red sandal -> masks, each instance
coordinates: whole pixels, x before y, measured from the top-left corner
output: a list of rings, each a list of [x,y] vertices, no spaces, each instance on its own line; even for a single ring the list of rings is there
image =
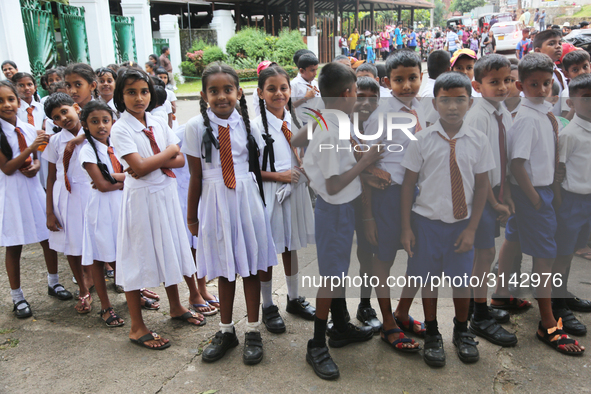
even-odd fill
[[[495,309],[508,310],[525,310],[531,307],[533,305],[530,301],[518,298],[512,296],[506,297],[499,297],[494,295],[490,298],[497,302],[503,302],[503,304],[499,305],[491,303],[491,307]]]
[[[544,329],[540,320],[539,325],[539,330],[536,334],[537,338],[559,352],[571,356],[581,356],[584,352],[584,348],[579,351],[570,351],[566,350],[566,345],[574,344],[575,346],[579,346],[579,342],[569,337],[563,329],[562,319],[560,317],[555,328]],[[540,335],[539,331],[544,332],[544,335]]]

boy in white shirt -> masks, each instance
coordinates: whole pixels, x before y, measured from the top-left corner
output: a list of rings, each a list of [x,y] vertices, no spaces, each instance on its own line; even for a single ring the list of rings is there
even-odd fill
[[[554,63],[562,57],[562,45],[561,40],[562,36],[560,30],[550,29],[539,33],[535,37],[533,41],[534,52],[544,54],[550,57],[553,63],[553,67],[552,76],[554,81],[558,82],[560,89],[558,96],[561,97],[564,91],[568,92],[568,84],[566,79],[561,70]],[[556,116],[566,116],[568,112],[568,108],[564,108],[562,100],[558,100],[553,106],[552,111]]]
[[[312,53],[305,53],[299,57],[298,63],[299,73],[291,82],[291,90],[292,104],[295,109],[297,118],[301,120],[304,126],[308,121],[310,116],[305,116],[304,112],[307,112],[304,106],[311,107],[315,109],[320,109],[324,108],[322,100],[313,98],[320,98],[320,92],[318,88],[318,84],[315,79],[317,73],[319,62],[316,56]]]
[[[489,187],[488,172],[496,166],[488,140],[485,135],[464,123],[463,119],[472,103],[470,78],[459,72],[449,72],[438,77],[434,86],[435,106],[441,118],[435,124],[417,134],[417,140],[410,144],[401,164],[406,169],[401,195],[402,231],[401,242],[409,257],[406,277],[420,277],[424,285],[422,291],[426,330],[424,349],[424,360],[429,366],[440,367],[445,365],[445,355],[442,338],[437,324],[437,305],[438,289],[433,278],[445,275],[453,278],[453,294],[455,310],[453,342],[456,346],[460,360],[466,363],[478,362],[479,354],[473,334],[468,332],[469,283],[457,284],[457,277],[469,277],[472,271],[474,254],[473,248],[475,232],[481,217]],[[413,205],[413,198],[417,184],[420,192]]]
[[[450,60],[450,55],[448,51],[442,50],[436,50],[429,55],[427,61],[428,73],[428,77],[422,84],[418,96],[421,100],[426,119],[426,127],[427,127],[435,123],[439,117],[437,112],[432,104],[433,94],[433,87],[438,76],[446,72],[450,71],[451,67]]]

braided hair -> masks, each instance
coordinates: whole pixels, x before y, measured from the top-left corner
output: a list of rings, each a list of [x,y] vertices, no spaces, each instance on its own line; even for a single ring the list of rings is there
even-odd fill
[[[14,74],[11,79],[14,85],[16,86],[21,79],[28,78],[32,81],[35,87],[35,91],[33,95],[33,99],[38,102],[40,101],[40,100],[37,89],[37,83],[35,79],[31,74],[24,72],[19,72],[15,74]]]
[[[0,151],[8,160],[12,160],[13,156],[13,151],[7,139],[6,135],[0,125]],[[0,88],[4,87],[8,88],[12,91],[16,98],[18,103],[20,100],[17,91],[15,87],[11,82],[7,80],[2,80],[4,81],[0,81]]]
[[[80,116],[80,120],[83,126],[86,125],[86,127],[83,127],[84,133],[87,140],[94,151],[97,159],[97,164],[104,178],[112,184],[118,183],[111,175],[106,164],[102,163],[99,156],[94,139],[92,138],[87,122],[88,118],[92,112],[99,111],[106,111],[111,117],[111,121],[113,118],[113,112],[109,106],[103,102],[98,100],[93,100],[86,105],[82,110]],[[107,144],[109,144],[109,139],[107,139]]]

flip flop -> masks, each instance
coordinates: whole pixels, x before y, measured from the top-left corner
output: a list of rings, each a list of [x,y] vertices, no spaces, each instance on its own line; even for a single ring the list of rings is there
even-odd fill
[[[189,321],[189,319],[193,318],[194,319],[199,320],[199,318],[194,312],[188,311],[183,314],[183,315],[175,317],[171,317],[172,320],[178,320],[189,323],[189,324],[200,327],[200,326],[204,326],[206,324],[206,320],[205,317],[198,323],[200,324],[195,324]]]
[[[79,314],[87,314],[91,312],[92,310],[92,301],[93,301],[91,296],[88,292],[85,296],[81,297],[79,295],[78,299],[82,302],[83,309],[80,310],[75,308],[76,312]],[[88,302],[88,309],[84,308],[85,302]]]
[[[425,337],[426,330],[424,322],[415,321],[409,314],[408,321],[404,322],[400,319],[394,316],[395,322],[404,332],[408,333],[413,334],[421,338]],[[419,332],[414,330],[415,325],[420,325]]]
[[[142,308],[148,310],[159,310],[160,306],[154,306],[154,304],[158,302],[157,300],[141,296],[141,297],[144,301],[144,305],[142,305]]]
[[[405,343],[411,344],[415,343],[414,339],[408,338],[404,336],[403,330],[399,328],[392,329],[385,331],[382,327],[382,332],[383,336],[380,336],[382,340],[395,350],[404,353],[415,353],[421,350],[420,345],[415,348],[409,348],[403,347]],[[399,338],[389,343],[388,336],[392,334],[399,334]]]
[[[220,304],[218,296],[214,295],[214,300],[205,300],[206,302],[207,303],[212,306],[218,308],[220,307]],[[217,306],[212,304],[218,304]]]
[[[162,350],[167,348],[171,346],[171,343],[169,342],[166,343],[161,346],[157,347],[152,347],[146,344],[147,341],[160,339],[160,336],[157,334],[152,332],[150,333],[145,335],[138,339],[135,339],[129,338],[131,342],[136,344],[142,347],[152,350]]]
[[[159,295],[156,293],[152,291],[145,288],[141,288],[140,291],[141,295],[147,298],[153,299],[157,301],[161,300],[160,299]]]
[[[218,312],[218,310],[215,306],[211,305],[208,303],[204,304],[191,304],[192,307],[195,311],[196,312],[201,314],[205,316],[209,316],[214,315]],[[213,310],[210,310],[206,312],[202,311],[199,311],[198,308],[213,308]]]

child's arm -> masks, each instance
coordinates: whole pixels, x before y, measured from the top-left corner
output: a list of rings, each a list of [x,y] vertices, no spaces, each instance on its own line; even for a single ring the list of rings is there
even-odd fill
[[[309,100],[315,97],[316,93],[314,89],[307,89],[307,90],[303,98],[301,98],[298,100],[292,103],[294,107],[298,107],[305,103]]]
[[[289,170],[281,172],[273,172],[263,171],[261,172],[262,180],[266,182],[270,182],[291,183],[292,181],[292,172],[290,168]]]
[[[366,168],[371,164],[380,159],[384,152],[383,149],[380,153],[378,144],[374,144],[363,156],[356,164],[353,168],[342,174],[333,176],[326,180],[326,186],[328,194],[332,195],[336,194],[342,190],[348,185]]]
[[[475,175],[475,187],[472,208],[472,212],[468,226],[462,232],[454,244],[457,248],[454,253],[463,253],[472,249],[474,241],[475,233],[478,227],[487,197],[488,190],[491,189],[487,172]]]
[[[376,246],[378,245],[378,236],[377,225],[373,216],[372,205],[371,201],[372,197],[372,187],[367,184],[363,179],[363,173],[362,176],[363,187],[362,196],[362,218],[364,226],[364,232],[367,239],[370,244]]]
[[[511,161],[511,172],[518,184],[521,189],[526,195],[536,210],[540,208],[542,203],[541,198],[533,186],[529,177],[524,167],[525,159],[520,158],[516,158]]]
[[[31,178],[35,177],[40,169],[40,161],[38,160],[37,151],[33,151],[33,158],[31,163],[32,164],[28,167],[24,169],[20,169],[21,173],[26,176],[26,177]]]
[[[48,174],[46,188],[46,202],[47,228],[51,231],[60,231],[62,227],[61,226],[54,213],[53,204],[53,190],[54,184],[56,180],[56,164],[49,162],[48,170]]]
[[[187,155],[188,165],[189,163],[190,178],[188,192],[187,219],[188,228],[194,236],[198,236],[198,229],[199,229],[197,213],[198,211],[198,207],[202,190],[202,172],[201,159],[193,156]]]
[[[88,173],[92,180],[93,187],[104,193],[123,189],[124,183],[120,182],[113,184],[105,179],[100,170],[97,164],[89,162],[84,162],[83,166]],[[116,175],[115,173],[111,175]]]
[[[66,146],[66,150],[70,149],[73,151],[74,148],[82,143],[86,140],[85,134],[83,133],[80,134],[68,142]]]
[[[401,188],[401,243],[404,249],[411,258],[413,255],[412,249],[414,248],[416,240],[411,227],[411,213],[415,186],[418,181],[418,172],[414,172],[406,168],[405,174]]]
[[[9,175],[13,175],[16,171],[20,169],[31,154],[35,153],[37,149],[41,144],[46,143],[49,139],[48,135],[43,134],[37,136],[33,143],[17,156],[10,160],[8,160],[4,154],[0,153],[0,169],[4,174]],[[27,170],[32,166],[36,164],[32,164]],[[34,175],[36,174],[36,170]]]
[[[291,140],[291,144],[292,146],[297,148],[304,147],[304,148],[308,146],[310,141],[307,138],[307,125],[304,125],[297,131],[293,134]]]
[[[168,122],[167,120],[168,127],[172,128],[173,122],[173,114],[172,112],[168,114]]]
[[[183,154],[182,153],[178,153],[177,155],[168,161],[164,167],[167,168],[182,168],[185,164],[185,159]]]
[[[122,157],[128,164],[131,169],[138,177],[142,177],[154,171],[163,167],[170,168],[165,165],[181,151],[178,145],[172,144],[163,151],[155,155],[144,158],[140,156],[137,152],[126,155]],[[129,168],[124,171],[128,172]]]

